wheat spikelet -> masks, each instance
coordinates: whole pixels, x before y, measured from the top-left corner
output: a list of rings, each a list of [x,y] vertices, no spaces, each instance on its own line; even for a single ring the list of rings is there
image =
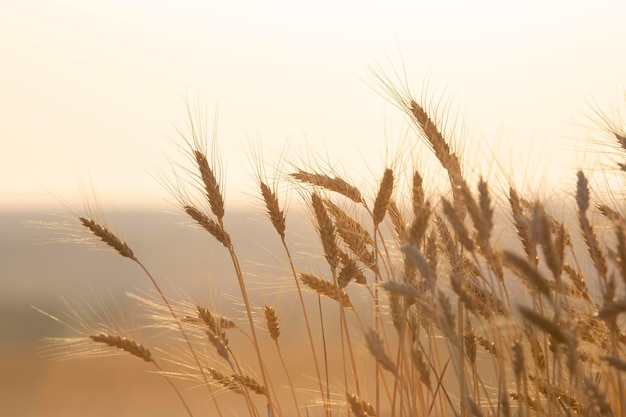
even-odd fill
[[[528,219],[527,219],[522,210],[522,203],[516,191],[512,186],[509,191],[509,202],[512,210],[514,226],[515,225],[517,234],[522,244],[524,250],[529,260],[536,265],[538,261],[536,247],[530,228]]]
[[[416,266],[422,277],[428,285],[429,289],[433,290],[435,287],[436,277],[429,263],[420,251],[415,246],[411,245],[405,245],[401,247],[402,251],[409,260]]]
[[[223,387],[236,393],[240,394],[244,394],[244,392],[239,384],[235,381],[229,376],[212,367],[208,367],[209,374],[213,380]]]
[[[417,122],[429,143],[437,158],[453,180],[452,183],[461,178],[461,173],[460,164],[456,156],[451,150],[448,144],[436,125],[421,105],[411,99],[410,106],[410,111]]]
[[[393,292],[388,292],[389,312],[392,322],[392,323],[399,335],[403,333],[405,328],[406,316],[406,300],[404,297],[400,297],[397,293]]]
[[[334,217],[336,230],[337,233],[352,252],[369,268],[375,272],[378,270],[375,257],[367,248],[367,245],[373,246],[374,242],[369,233],[359,222],[354,219],[338,206],[329,200],[325,198],[324,203],[327,208],[329,213]]]
[[[409,299],[409,300],[419,298],[423,293],[416,287],[413,284],[395,281],[389,280],[380,284],[380,287],[387,291],[387,292],[397,294]]]
[[[415,342],[411,349],[411,358],[412,362],[417,369],[419,374],[420,381],[430,390],[432,390],[431,382],[430,377],[430,369],[428,365],[424,354],[419,346],[419,343]]]
[[[463,275],[459,275],[458,270],[456,273],[453,267],[453,271],[450,276],[450,280],[451,286],[453,290],[457,295],[460,302],[462,302],[466,309],[477,315],[479,314],[481,315],[485,314],[479,311],[479,306],[477,301],[472,294],[468,292],[463,284]],[[487,312],[487,314],[491,314],[491,312]]]
[[[432,213],[430,203],[426,202],[423,206],[419,208],[414,218],[409,230],[409,241],[411,244],[420,245],[421,242],[427,231],[429,225],[429,221]]]
[[[425,196],[422,184],[422,177],[416,169],[414,172],[412,184],[412,197],[413,219],[409,231],[410,243],[420,246],[419,245],[427,230],[431,213],[431,208],[430,203],[425,200]]]
[[[465,180],[457,181],[456,186],[459,194],[463,200],[464,205],[472,220],[477,230],[480,230],[482,221],[482,215],[481,210],[468,185]]]
[[[219,356],[220,356],[227,361],[229,360],[229,352],[227,346],[228,340],[225,335],[221,338],[221,334],[219,335],[208,330],[206,333],[210,343],[216,350]]]
[[[134,261],[138,261],[130,247],[105,226],[100,224],[91,218],[79,217],[79,219],[84,227],[85,227],[104,242],[115,250],[121,255]]]
[[[276,194],[272,191],[268,185],[261,181],[260,186],[262,195],[266,208],[267,212],[272,224],[282,240],[285,238],[286,221],[284,213],[280,208]]]
[[[198,167],[205,190],[206,196],[210,206],[211,210],[220,222],[224,215],[224,203],[219,184],[213,171],[209,165],[205,154],[201,151],[197,149],[193,149],[193,155]]]
[[[211,219],[205,214],[195,207],[188,205],[183,206],[185,212],[203,228],[207,231],[219,241],[224,247],[228,248],[231,246],[231,242],[229,234],[224,229],[221,225]]]
[[[439,310],[439,317],[443,328],[446,332],[447,336],[451,338],[454,342],[458,342],[457,337],[454,331],[455,327],[456,317],[453,312],[451,304],[449,299],[446,295],[442,290],[437,290],[437,299]]]
[[[427,240],[425,249],[426,253],[426,258],[432,272],[436,277],[438,262],[438,254],[437,235],[434,229],[429,235]]]
[[[521,342],[517,339],[512,346],[513,358],[512,362],[513,366],[513,371],[517,381],[521,381],[523,374],[525,370],[523,348]]]
[[[491,341],[490,341],[482,336],[475,333],[475,337],[478,344],[487,352],[499,358],[498,351],[496,348],[496,346],[495,342]]]
[[[233,321],[227,318],[218,316],[212,313],[206,308],[200,305],[196,305],[197,312],[197,316],[204,324],[208,326],[210,330],[216,333],[221,329],[221,330],[238,328],[237,324]]]
[[[237,374],[232,374],[230,378],[234,381],[242,386],[258,395],[267,396],[267,392],[264,386],[257,381],[253,377]]]
[[[474,327],[468,318],[465,322],[463,334],[464,340],[464,351],[471,364],[475,364],[476,360],[477,350],[477,340]]]
[[[626,229],[624,220],[620,220],[614,222],[615,233],[617,242],[617,251],[612,254],[612,258],[615,263],[618,267],[623,282],[626,283]]]
[[[412,200],[413,214],[417,217],[418,212],[425,203],[425,195],[423,187],[423,180],[418,170],[414,170],[412,181],[412,187],[411,191]]]
[[[589,191],[588,182],[583,172],[578,170],[577,175],[577,182],[576,201],[579,209],[581,213],[585,214],[589,207],[590,198]]]
[[[493,220],[494,210],[491,204],[491,200],[487,183],[481,178],[480,179],[478,187],[479,193],[479,204],[482,216],[481,217],[481,221],[479,231],[485,241],[488,241],[491,235],[494,225]]]
[[[551,223],[544,208],[540,203],[536,203],[533,212],[533,223],[534,233],[543,250],[545,260],[555,279],[560,280],[560,276],[562,272],[565,243],[565,232],[563,226],[558,227],[553,227],[555,222]],[[556,243],[552,239],[552,229],[556,228]]]
[[[583,172],[579,170],[578,175],[576,199],[578,207],[578,215],[579,225],[583,234],[584,240],[591,258],[597,271],[606,283],[608,270],[606,260],[602,252],[595,232],[587,217],[586,212],[589,206],[589,193],[588,182]]]
[[[531,289],[532,288],[537,290],[549,299],[552,297],[549,283],[543,276],[539,270],[527,260],[514,253],[506,250],[503,254],[503,260],[506,265],[513,269],[522,280],[522,282],[529,284]]]
[[[266,305],[264,308],[264,313],[266,321],[266,325],[271,338],[275,341],[277,341],[280,335],[280,328],[276,314],[275,310],[273,307]]]
[[[523,317],[531,323],[538,327],[546,333],[551,335],[556,342],[568,345],[571,341],[571,336],[567,334],[561,325],[553,321],[546,318],[532,309],[520,305],[519,310]]]
[[[474,250],[474,244],[468,233],[467,229],[463,223],[462,219],[459,215],[456,210],[451,203],[444,198],[442,201],[443,207],[443,211],[455,232],[460,242],[468,251],[473,252]]]
[[[465,281],[464,285],[467,291],[471,294],[478,304],[478,309],[484,319],[491,319],[495,313],[499,316],[508,317],[510,314],[509,310],[504,302],[496,295],[477,283],[473,279]]]
[[[619,213],[608,206],[603,204],[599,204],[597,208],[601,214],[609,220],[613,221],[614,222],[618,220],[623,218],[623,216],[619,214]]]
[[[574,285],[578,294],[588,301],[592,301],[590,296],[586,281],[581,274],[570,265],[565,263],[563,267],[564,272],[568,275],[570,280]]]
[[[325,254],[325,258],[333,271],[337,269],[339,260],[338,251],[335,233],[335,227],[327,212],[323,202],[317,193],[314,192],[311,197],[311,204],[313,208],[317,224],[317,227]]]
[[[103,343],[107,345],[127,352],[134,356],[142,359],[147,362],[153,362],[150,350],[132,339],[115,335],[100,333],[98,334],[88,336],[93,341],[99,343]]]
[[[355,417],[367,417],[367,415],[361,404],[358,400],[356,396],[349,394],[347,395],[348,401],[349,406],[350,404],[350,408]]]
[[[298,172],[290,174],[290,176],[297,180],[321,187],[330,191],[336,192],[344,196],[357,203],[366,204],[359,190],[342,179],[337,177],[333,178],[323,174],[310,173],[300,170]]]
[[[397,375],[397,371],[396,366],[392,360],[387,354],[385,350],[383,342],[379,334],[373,330],[369,330],[365,335],[365,337],[368,349],[377,362],[386,370],[390,372],[395,375]]]
[[[546,364],[546,358],[544,352],[535,332],[533,332],[532,328],[526,323],[524,323],[523,328],[524,334],[529,343],[529,346],[531,350],[533,360],[535,364],[541,371],[545,370]]]
[[[400,244],[404,244],[409,243],[409,235],[406,223],[397,205],[393,199],[390,199],[388,205],[387,210],[395,231],[397,236],[398,241]]]
[[[378,193],[374,203],[373,214],[372,213],[374,225],[377,226],[381,223],[385,216],[394,185],[394,178],[393,169],[387,168],[384,173],[383,178],[381,181]]]
[[[311,289],[336,301],[339,302],[345,306],[352,308],[352,304],[348,295],[345,291],[339,289],[332,283],[328,281],[307,273],[301,273],[301,282]]]
[[[354,279],[356,283],[361,284],[367,284],[367,281],[363,273],[354,260],[349,260],[341,269],[337,277],[337,283],[340,288],[344,288],[348,285],[350,281]]]
[[[366,416],[374,417],[377,415],[375,410],[373,406],[368,402],[364,400],[360,400],[356,395],[347,394],[348,403],[353,414],[357,417],[368,417]]]

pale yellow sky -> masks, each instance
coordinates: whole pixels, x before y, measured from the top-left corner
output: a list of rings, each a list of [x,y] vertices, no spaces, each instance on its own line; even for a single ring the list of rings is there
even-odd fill
[[[206,103],[210,119],[219,102],[219,142],[228,176],[228,197],[238,201],[237,189],[247,190],[249,166],[246,149],[250,140],[258,140],[271,151],[289,143],[295,154],[304,152],[305,140],[313,150],[329,154],[333,163],[342,163],[358,171],[358,178],[369,176],[368,169],[380,172],[385,161],[385,143],[400,144],[406,125],[401,114],[372,89],[371,67],[380,66],[388,75],[405,65],[408,80],[419,98],[425,79],[432,99],[445,98],[465,121],[464,148],[483,161],[491,148],[507,167],[514,160],[520,173],[563,182],[564,167],[587,162],[577,139],[587,139],[591,101],[608,109],[624,98],[626,66],[626,2],[620,1],[436,1],[228,1],[2,1],[0,9],[0,209],[58,205],[53,195],[71,202],[78,200],[77,175],[90,175],[107,206],[161,205],[167,192],[149,175],[155,166],[165,166],[176,126],[185,126],[185,95]]]

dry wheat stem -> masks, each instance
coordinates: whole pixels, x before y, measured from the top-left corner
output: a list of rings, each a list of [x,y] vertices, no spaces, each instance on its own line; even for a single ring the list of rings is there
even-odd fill
[[[222,417],[222,412],[218,402],[213,393],[208,378],[192,344],[184,329],[181,321],[176,314],[169,301],[152,275],[144,265],[140,261],[136,260],[136,262],[141,268],[147,276],[158,293],[176,323],[178,328],[186,343],[197,367],[203,379],[215,406],[219,416]]]
[[[251,305],[239,261],[232,244],[230,244],[228,249],[236,274],[245,308],[254,345],[259,365],[264,386],[269,387],[269,381],[260,348],[251,309]],[[272,413],[274,412],[274,403],[269,391],[267,391],[265,395],[268,403],[268,406]]]
[[[164,293],[153,277],[147,269],[138,259],[127,244],[121,240],[107,228],[91,219],[79,217],[81,223],[104,242],[115,249],[121,255],[130,259],[140,266],[151,282],[159,294],[175,321],[195,361],[197,366],[203,377],[211,394],[211,389],[208,383],[208,379],[205,374],[198,358],[180,320],[174,311]],[[214,402],[219,415],[222,416],[221,410],[214,398]]]
[[[313,337],[308,314],[304,301],[300,284],[291,253],[285,239],[280,239],[288,259],[293,278],[297,289],[298,297],[302,311],[312,356],[317,379],[321,396],[323,398],[326,417],[331,417],[330,395],[325,395],[324,388],[321,376],[320,369],[313,339]],[[323,326],[322,328],[322,334],[323,332]]]

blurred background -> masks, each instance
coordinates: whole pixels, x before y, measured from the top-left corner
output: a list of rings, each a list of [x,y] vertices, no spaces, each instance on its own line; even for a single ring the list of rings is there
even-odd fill
[[[122,371],[142,366],[127,358],[51,362],[37,355],[40,337],[67,335],[68,331],[31,307],[62,315],[60,299],[100,297],[105,293],[124,299],[123,291],[149,288],[137,267],[108,250],[95,251],[63,241],[75,234],[62,225],[74,222],[70,209],[82,214],[81,188],[96,189],[108,219],[163,281],[202,300],[233,291],[228,280],[214,279],[230,272],[229,265],[205,235],[185,227],[159,177],[181,158],[179,132],[188,129],[188,106],[207,123],[209,140],[216,122],[231,231],[254,274],[271,274],[271,266],[282,267],[256,199],[252,180],[259,149],[271,159],[284,153],[296,163],[335,167],[359,185],[371,191],[373,179],[410,146],[410,160],[426,171],[433,160],[408,126],[404,115],[387,98],[373,74],[383,74],[434,108],[472,171],[496,181],[512,180],[532,190],[573,189],[576,169],[584,167],[601,173],[607,148],[599,145],[598,109],[615,121],[623,114],[626,58],[624,54],[626,3],[615,1],[437,2],[289,1],[175,2],[161,1],[3,1],[0,5],[0,371],[0,414],[17,416],[180,415],[176,400],[146,410],[145,392],[169,391],[162,381],[151,376],[141,384],[158,384],[151,390],[134,390]]]

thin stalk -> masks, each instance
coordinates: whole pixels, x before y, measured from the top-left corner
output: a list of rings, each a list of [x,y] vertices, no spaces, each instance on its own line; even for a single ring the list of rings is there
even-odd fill
[[[297,277],[297,274],[290,251],[283,236],[281,238],[281,242],[286,253],[297,289],[299,301],[302,309],[306,329],[313,358],[316,375],[319,385],[320,392],[323,399],[324,397],[325,412],[326,417],[331,417],[330,398],[325,396],[318,360],[314,345],[313,338],[307,311],[301,289],[300,283]],[[322,334],[323,332],[323,325],[322,327]]]
[[[147,276],[159,294],[175,321],[179,329],[200,372],[215,406],[219,416],[223,416],[217,400],[214,395],[208,378],[191,342],[186,333],[179,318],[177,316],[167,298],[156,281],[146,267],[137,259],[133,259],[141,268]]]
[[[231,257],[242,295],[250,327],[254,345],[258,360],[264,385],[266,386],[268,406],[273,415],[274,407],[272,400],[268,380],[265,369],[255,328],[251,309],[251,305],[243,277],[243,274],[237,257],[232,244],[228,246],[229,253]]]

